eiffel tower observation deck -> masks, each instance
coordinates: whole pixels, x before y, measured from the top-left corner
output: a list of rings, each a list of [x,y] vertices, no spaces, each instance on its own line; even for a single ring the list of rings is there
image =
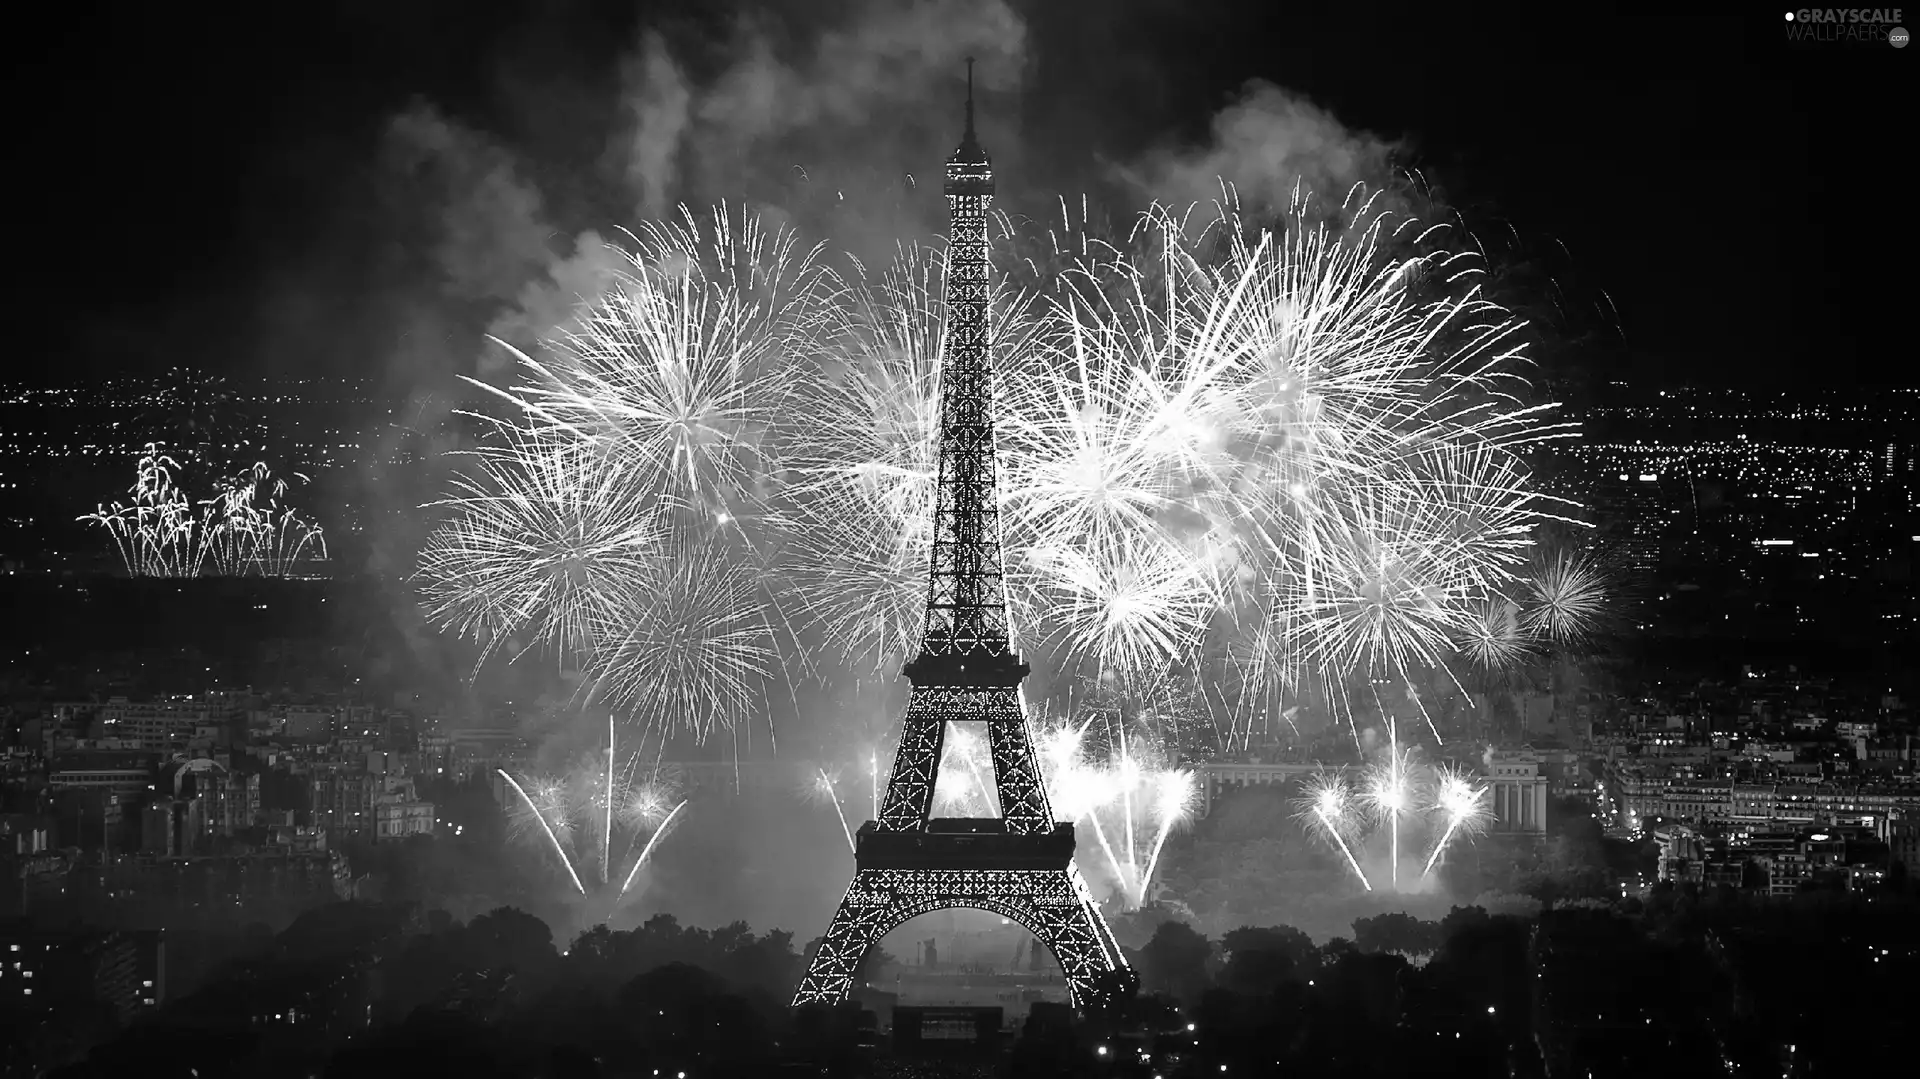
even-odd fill
[[[1006,609],[994,442],[988,213],[995,190],[990,158],[976,137],[970,59],[965,132],[945,171],[950,227],[945,280],[946,320],[942,362],[937,484],[926,619],[920,651],[903,669],[913,687],[899,747],[878,818],[857,830],[855,876],[796,994],[794,1004],[843,1001],[852,990],[859,957],[886,933],[917,915],[959,906],[990,911],[1024,926],[1054,953],[1076,1002],[1084,1003],[1132,976],[1074,861],[1074,826],[1054,819],[1030,737],[1018,688],[1030,669],[1013,650]],[[1001,817],[931,818],[933,794],[945,736],[951,723],[985,724]]]

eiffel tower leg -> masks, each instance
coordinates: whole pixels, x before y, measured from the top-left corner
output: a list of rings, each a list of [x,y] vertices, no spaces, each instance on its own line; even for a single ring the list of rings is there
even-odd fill
[[[936,777],[943,749],[947,718],[945,695],[953,691],[916,687],[912,692],[896,758],[880,812],[879,825],[885,831],[905,831],[922,827],[930,814]]]
[[[1012,834],[1036,834],[1052,831],[1054,822],[1041,781],[1039,766],[1016,689],[1006,691],[988,707],[988,737],[1002,813]]]
[[[861,959],[887,930],[879,928],[887,917],[888,905],[874,903],[866,899],[874,890],[876,883],[869,871],[858,873],[832,920],[794,998],[794,1006],[815,1002],[838,1003],[848,999],[854,987],[855,974]]]
[[[886,933],[916,916],[944,909],[971,908],[994,913],[1026,928],[1049,949],[1063,970],[1074,1003],[1086,1002],[1098,978],[1114,970],[1127,970],[1125,959],[1075,866],[1062,870],[997,870],[987,869],[861,870],[832,921],[794,999],[794,1004],[843,1002],[850,995],[860,956]]]

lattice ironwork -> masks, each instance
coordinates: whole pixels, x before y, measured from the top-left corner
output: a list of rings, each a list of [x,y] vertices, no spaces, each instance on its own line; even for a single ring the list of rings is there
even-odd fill
[[[890,781],[881,805],[879,826],[888,831],[923,829],[930,814],[938,767],[948,722],[985,723],[1000,809],[1012,833],[1027,834],[1051,831],[1055,823],[1042,782],[1017,686],[978,688],[917,685],[913,688]]]
[[[890,930],[921,913],[967,906],[996,913],[1031,931],[1059,961],[1076,1002],[1086,1002],[1100,976],[1127,968],[1120,950],[1073,862],[1073,828],[1054,822],[1018,690],[1029,669],[1012,649],[1006,609],[995,462],[989,320],[990,291],[987,216],[994,192],[990,160],[974,134],[970,60],[965,136],[945,168],[950,220],[936,499],[927,616],[921,650],[904,669],[913,686],[896,759],[877,822],[863,824],[856,847],[857,874],[809,967],[793,1003],[845,1000],[862,954]],[[1001,816],[990,820],[930,820],[934,790],[948,723],[985,723]]]
[[[835,915],[801,985],[795,1003],[845,1000],[852,990],[859,960],[866,950],[894,928],[919,915],[959,906],[989,911],[1024,927],[1045,945],[1060,964],[1075,1002],[1084,1004],[1099,976],[1127,965],[1076,867],[1069,864],[1065,869],[1043,870],[972,869],[860,869]]]

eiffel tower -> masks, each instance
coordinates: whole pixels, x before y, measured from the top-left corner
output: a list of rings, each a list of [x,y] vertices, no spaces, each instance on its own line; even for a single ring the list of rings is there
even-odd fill
[[[1026,723],[1018,687],[1030,669],[1012,649],[1006,609],[996,483],[988,311],[990,299],[987,212],[994,193],[990,159],[975,137],[970,59],[964,140],[945,166],[950,228],[946,281],[947,322],[942,374],[937,485],[928,604],[921,649],[904,670],[912,686],[902,737],[878,820],[864,823],[856,835],[856,874],[795,996],[794,1005],[846,1000],[861,956],[886,933],[917,915],[961,906],[993,912],[1024,927],[1051,951],[1065,973],[1075,1004],[1088,1003],[1104,973],[1132,974],[1073,861],[1075,827],[1054,819]],[[929,819],[937,771],[949,723],[985,723],[1002,817]]]

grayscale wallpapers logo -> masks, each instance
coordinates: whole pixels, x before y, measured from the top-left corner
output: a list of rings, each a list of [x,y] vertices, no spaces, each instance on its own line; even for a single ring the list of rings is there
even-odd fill
[[[1858,44],[1888,44],[1897,49],[1907,46],[1909,35],[1904,26],[1904,8],[1872,9],[1791,9],[1785,13],[1787,40],[1794,42],[1828,42]]]

